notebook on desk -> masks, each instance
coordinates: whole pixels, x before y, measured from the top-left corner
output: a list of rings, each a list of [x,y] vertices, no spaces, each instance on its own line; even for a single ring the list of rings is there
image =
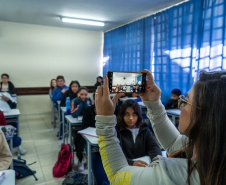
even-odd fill
[[[79,134],[93,136],[94,137],[98,137],[96,134],[96,128],[90,127],[87,128],[83,130],[78,131]]]

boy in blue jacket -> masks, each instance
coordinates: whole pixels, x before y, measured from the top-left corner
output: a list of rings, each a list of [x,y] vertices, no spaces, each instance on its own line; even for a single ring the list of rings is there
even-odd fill
[[[54,103],[58,103],[56,102],[62,99],[60,98],[62,98],[64,93],[68,90],[69,87],[65,85],[65,83],[64,76],[60,75],[59,76],[58,75],[56,79],[57,81],[57,86],[53,91],[52,96],[52,100]]]

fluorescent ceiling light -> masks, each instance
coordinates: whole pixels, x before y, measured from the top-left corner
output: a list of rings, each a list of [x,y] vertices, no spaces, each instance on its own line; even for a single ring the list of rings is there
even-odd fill
[[[81,24],[91,25],[98,26],[103,26],[106,24],[103,22],[101,22],[89,20],[80,19],[70,18],[62,18],[64,17],[61,18],[62,22],[74,23]]]

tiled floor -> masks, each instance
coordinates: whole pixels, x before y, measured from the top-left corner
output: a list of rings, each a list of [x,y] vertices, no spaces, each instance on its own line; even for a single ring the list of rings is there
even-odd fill
[[[21,156],[21,158],[26,160],[27,164],[32,163],[36,161],[36,163],[30,166],[31,169],[36,171],[36,176],[38,179],[38,181],[35,181],[34,177],[30,176],[16,181],[16,185],[32,185],[36,184],[45,185],[59,185],[63,183],[64,178],[54,178],[52,175],[52,169],[57,159],[58,153],[59,152],[61,143],[56,136],[57,130],[54,130],[51,123],[51,118],[50,114],[35,114],[31,115],[20,115],[20,135],[22,139],[22,146],[27,150],[26,154]],[[17,157],[14,153],[14,158],[18,158]]]

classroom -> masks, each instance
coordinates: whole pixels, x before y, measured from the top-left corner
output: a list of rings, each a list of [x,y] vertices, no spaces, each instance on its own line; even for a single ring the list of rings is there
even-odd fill
[[[226,79],[226,0],[126,0],[122,1],[82,0],[40,0],[17,0],[5,1],[1,0],[0,5],[0,115],[1,139],[6,145],[8,156],[6,167],[1,167],[4,163],[0,154],[0,185],[2,177],[3,184],[18,185],[68,185],[69,173],[74,179],[74,184],[78,183],[103,185],[112,184],[161,184],[178,184],[179,177],[183,184],[224,184],[226,177],[219,175],[226,173],[226,156],[223,150],[226,146],[226,136],[223,132],[226,119],[224,114],[226,102],[225,94]],[[16,169],[16,161],[10,162],[12,158],[16,160],[24,159],[31,170],[36,172],[20,179]],[[58,165],[59,155],[63,147],[70,151],[71,156],[65,173]],[[171,171],[173,160],[177,161],[180,157],[186,159]],[[15,129],[13,136],[6,136],[5,128]],[[147,132],[148,141],[137,137],[143,132]],[[136,119],[136,125],[130,120],[127,125],[126,119]],[[216,152],[203,154],[207,149]],[[152,146],[151,152],[146,150],[148,145]],[[109,87],[107,100],[105,87]],[[208,166],[202,160],[211,161]],[[156,170],[151,169],[157,163]],[[163,128],[169,129],[168,134]],[[155,176],[153,181],[148,179]],[[141,167],[144,173],[140,174]],[[114,163],[114,158],[119,160]],[[180,155],[175,154],[179,150]]]

